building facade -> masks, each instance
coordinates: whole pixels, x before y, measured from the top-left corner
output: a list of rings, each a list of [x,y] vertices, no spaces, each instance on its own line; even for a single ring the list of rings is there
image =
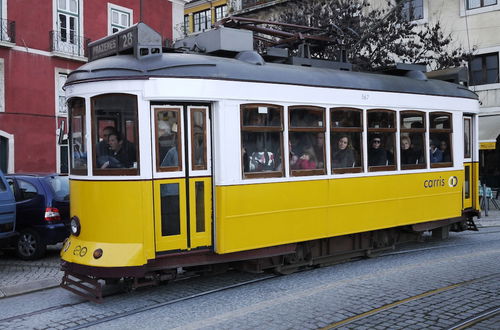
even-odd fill
[[[199,33],[210,29],[213,24],[223,18],[228,16],[228,0],[194,0],[186,4],[184,10],[184,19],[183,24],[180,30],[183,35],[185,36]]]
[[[163,38],[171,40],[175,38],[174,26],[182,23],[183,8],[186,1],[180,0],[111,0],[25,0],[21,1],[9,0],[0,0],[1,31],[0,36],[0,169],[6,172],[53,172],[66,173],[68,164],[67,130],[68,126],[66,101],[62,87],[69,72],[87,62],[87,47],[88,43],[129,27],[142,20],[161,34]]]

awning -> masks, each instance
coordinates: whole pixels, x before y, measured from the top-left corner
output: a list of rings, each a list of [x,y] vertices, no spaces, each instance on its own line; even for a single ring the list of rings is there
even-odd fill
[[[484,150],[487,149],[495,149],[496,142],[497,138],[500,134],[500,115],[485,115],[479,117],[479,137],[480,149]]]

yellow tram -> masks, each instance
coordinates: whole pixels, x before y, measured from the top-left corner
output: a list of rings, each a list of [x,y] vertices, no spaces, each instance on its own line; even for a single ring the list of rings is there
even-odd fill
[[[102,280],[125,279],[136,285],[175,278],[180,270],[214,269],[221,265],[253,271],[268,269],[283,273],[302,267],[331,263],[348,258],[366,256],[392,247],[397,243],[416,238],[424,231],[432,230],[435,235],[445,237],[449,230],[464,230],[473,224],[472,219],[478,211],[477,95],[461,86],[427,79],[422,73],[411,72],[405,76],[380,75],[323,68],[270,63],[248,48],[233,58],[184,53],[162,53],[160,36],[142,23],[90,45],[91,61],[69,75],[66,87],[69,108],[70,140],[71,235],[63,245],[63,287],[99,302]]]

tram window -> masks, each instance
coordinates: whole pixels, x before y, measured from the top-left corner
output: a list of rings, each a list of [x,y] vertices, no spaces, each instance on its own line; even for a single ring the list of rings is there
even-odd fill
[[[275,105],[257,104],[241,105],[242,162],[243,174],[244,178],[269,177],[279,177],[283,176],[282,152],[283,148],[283,125],[282,118],[283,108]]]
[[[193,170],[207,170],[207,156],[206,149],[207,151],[206,140],[206,109],[201,108],[199,109],[191,109],[191,142],[192,140],[191,149],[191,158],[192,166]]]
[[[332,172],[337,173],[362,172],[362,161],[361,157],[363,148],[362,137],[363,126],[362,125],[362,110],[358,109],[344,108],[335,108],[331,110],[331,150]]]
[[[467,158],[471,158],[471,137],[472,133],[471,118],[464,118],[464,157]]]
[[[157,143],[156,148],[157,170],[160,171],[178,171],[182,170],[181,150],[181,137],[180,112],[181,108],[159,108],[155,110]]]
[[[368,110],[368,161],[369,171],[377,171],[394,170],[396,169],[395,162],[396,157],[395,138],[396,133],[395,120],[395,111],[383,110],[375,109],[377,110]]]
[[[325,159],[325,112],[324,108],[312,107],[297,106],[289,108],[289,149],[290,171],[291,175],[295,176],[314,175],[319,175],[326,174]]]
[[[426,130],[425,126],[425,115],[423,112],[413,111],[402,111],[400,114],[400,126],[401,138],[400,142],[401,154],[401,169],[413,169],[424,168],[426,167],[425,144],[425,134]]]
[[[430,113],[429,118],[430,126],[429,131],[430,135],[429,146],[429,155],[431,167],[448,167],[453,165],[452,150],[452,131],[451,114],[447,113]]]
[[[179,193],[179,183],[172,183],[170,184],[160,184],[161,204],[161,228],[162,236],[180,235],[180,209],[179,202],[180,204]]]
[[[139,175],[138,148],[137,101],[136,96],[123,94],[107,94],[94,97],[91,101],[92,107],[92,139],[94,147],[93,154],[94,175]]]
[[[73,98],[68,101],[69,107],[69,112],[70,124],[69,131],[71,171],[71,174],[87,175],[87,148],[85,138],[86,134],[85,125],[85,100],[82,98]]]

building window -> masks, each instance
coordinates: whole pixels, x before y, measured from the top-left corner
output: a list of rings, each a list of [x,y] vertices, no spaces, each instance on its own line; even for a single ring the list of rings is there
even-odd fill
[[[483,7],[485,7],[498,4],[497,3],[497,0],[467,0],[467,9],[469,10],[478,8]]]
[[[64,92],[63,87],[67,79],[68,74],[66,73],[59,72],[58,74],[57,72],[57,84],[56,88],[57,92],[57,114],[60,115],[66,116],[68,111],[66,101],[65,90]]]
[[[269,177],[283,177],[283,172],[282,153],[283,147],[283,123],[282,119],[283,109],[281,106],[261,104],[254,105],[241,105],[241,127],[243,174],[244,178]]]
[[[186,35],[190,32],[189,25],[189,15],[185,15],[184,18],[183,27],[183,31],[184,35]]]
[[[194,32],[200,32],[210,28],[211,26],[211,11],[212,10],[208,9],[203,11],[197,12],[193,14],[194,24]]]
[[[368,139],[369,143],[368,148],[368,161],[369,171],[396,170],[395,162],[396,156],[395,139],[396,133],[395,118],[395,112],[388,110],[368,110]]]
[[[404,2],[402,6],[402,16],[406,19],[404,20],[412,21],[416,20],[423,19],[423,0],[409,0]]]
[[[363,153],[362,133],[363,131],[362,110],[349,108],[333,108],[331,111],[331,151],[332,171],[337,174],[362,171],[362,164],[361,157]]]
[[[470,76],[470,86],[479,85],[497,83],[499,82],[499,60],[498,53],[491,53],[489,54],[484,54],[476,56],[471,60],[469,64]]]
[[[112,34],[120,31],[126,29],[131,26],[133,11],[130,9],[116,5],[108,4],[108,21],[109,25],[108,30],[108,34]]]
[[[227,5],[223,5],[221,6],[215,7],[215,20],[216,22],[227,16]]]
[[[72,44],[76,44],[78,41],[79,12],[79,5],[78,0],[58,0],[58,27],[59,37],[60,41],[65,42]]]
[[[429,131],[430,135],[430,139],[429,143],[430,147],[429,152],[431,167],[448,167],[453,165],[452,160],[452,127],[451,114],[435,112],[437,113],[430,113],[429,121],[430,125]]]
[[[325,159],[325,155],[326,151],[325,146],[325,108],[296,106],[289,108],[289,153],[290,171],[293,176],[314,175],[321,175],[326,174]]]

